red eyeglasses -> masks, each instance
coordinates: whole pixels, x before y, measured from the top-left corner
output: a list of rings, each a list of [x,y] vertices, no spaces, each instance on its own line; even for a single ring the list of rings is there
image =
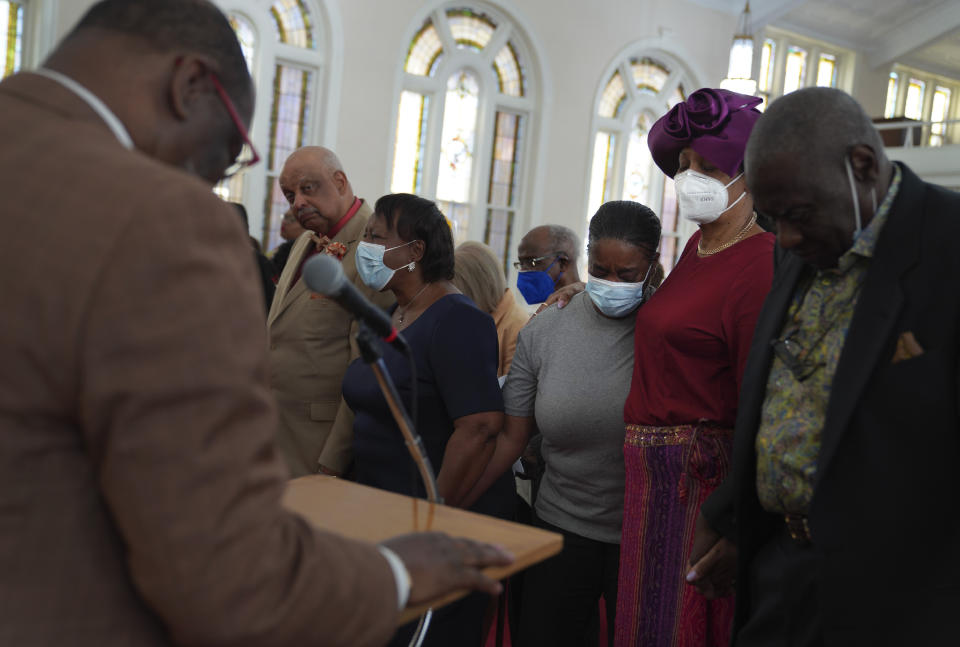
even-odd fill
[[[234,123],[244,143],[240,153],[230,166],[224,172],[223,179],[226,179],[251,166],[260,161],[260,157],[253,145],[246,129],[233,103],[227,94],[215,73],[210,72],[210,76],[217,93]]]

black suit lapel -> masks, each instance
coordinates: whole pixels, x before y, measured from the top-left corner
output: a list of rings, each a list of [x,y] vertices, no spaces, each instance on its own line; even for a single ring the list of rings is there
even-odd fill
[[[835,453],[861,395],[880,358],[884,346],[890,342],[890,336],[904,302],[901,276],[919,260],[921,223],[925,188],[921,180],[905,167],[901,166],[903,177],[899,192],[879,239],[856,306],[833,380],[822,437],[815,488]]]
[[[782,254],[781,259],[777,266],[770,292],[759,315],[741,385],[735,436],[734,463],[743,467],[739,471],[744,479],[738,483],[738,488],[752,488],[753,498],[756,498],[755,482],[756,456],[754,449],[772,358],[771,341],[779,336],[783,321],[805,266],[803,262],[793,254],[787,252]]]

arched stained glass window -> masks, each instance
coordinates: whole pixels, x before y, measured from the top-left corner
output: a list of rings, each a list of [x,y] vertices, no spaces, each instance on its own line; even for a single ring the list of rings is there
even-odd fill
[[[494,68],[497,76],[500,92],[506,95],[513,96],[523,96],[524,92],[523,83],[524,80],[519,65],[518,58],[511,44],[507,43],[501,50],[494,59]]]
[[[302,0],[276,0],[271,4],[270,12],[274,19],[277,38],[279,42],[309,49],[315,49],[315,41],[312,31],[310,15]]]
[[[647,143],[647,135],[654,122],[672,107],[685,99],[686,88],[691,87],[691,80],[679,65],[660,52],[623,57],[615,66],[597,97],[593,154],[588,199],[588,220],[605,201],[621,199],[637,201],[650,207],[660,216],[663,228],[663,240],[661,246],[661,261],[669,273],[682,249],[682,244],[692,231],[686,229],[677,217],[676,199],[672,182],[654,164]]]
[[[649,58],[631,59],[630,64],[635,86],[641,92],[654,95],[658,94],[663,88],[666,83],[669,76],[669,72],[666,67],[654,60]]]
[[[648,198],[652,174],[652,158],[647,143],[647,134],[652,123],[646,113],[640,113],[635,126],[631,131],[627,148],[622,199],[634,201],[643,203]]]
[[[246,3],[242,13],[225,8],[240,42],[244,56],[257,88],[258,104],[250,134],[263,159],[260,164],[218,185],[214,191],[226,199],[246,203],[253,227],[262,219],[261,241],[265,249],[271,249],[280,243],[279,230],[282,217],[289,206],[278,186],[277,178],[287,157],[295,150],[311,141],[324,58],[317,50],[321,42],[316,7],[311,0],[253,0]],[[231,0],[217,0],[226,4]]]
[[[291,153],[308,143],[307,135],[312,99],[315,93],[313,81],[314,71],[297,66],[279,63],[275,67],[273,94],[274,98],[270,118],[269,145],[267,152],[267,187],[270,192],[265,210],[268,216],[263,234],[269,249],[281,243],[279,231],[283,215],[290,207],[279,186],[278,179],[284,163]]]
[[[423,173],[422,162],[422,154],[425,144],[426,125],[428,116],[429,97],[410,91],[403,91],[400,98],[398,116],[398,127],[395,144],[395,159],[406,162],[394,165],[391,185],[394,192],[421,193]]]
[[[411,43],[404,68],[406,72],[418,75],[433,75],[443,50],[441,41],[433,24],[428,22]]]
[[[0,63],[0,79],[13,74],[21,69],[23,52],[23,38],[25,15],[25,2],[13,0],[0,0],[0,49],[3,53],[4,58]]]
[[[528,48],[511,22],[493,8],[449,4],[432,12],[416,31],[409,44],[403,66],[403,84],[398,103],[391,183],[391,191],[417,193],[436,200],[451,224],[456,244],[468,239],[483,240],[504,260],[504,268],[513,243],[515,220],[524,198],[517,185],[523,166],[523,137],[535,112],[524,55]]]
[[[611,77],[606,86],[601,97],[598,112],[600,116],[610,118],[618,116],[621,108],[627,97],[625,85],[618,70]]]
[[[491,40],[496,28],[495,22],[483,14],[475,13],[469,9],[455,9],[447,12],[447,19],[452,36],[458,47],[466,47],[478,51],[483,50]]]
[[[475,75],[466,70],[462,70],[450,77],[447,86],[441,144],[441,159],[438,170],[437,191],[437,198],[445,201],[468,202],[473,161],[476,151],[476,132],[480,90],[478,81]]]
[[[306,143],[305,133],[309,115],[310,103],[309,93],[312,82],[312,72],[291,65],[277,64],[274,76],[274,98],[271,117],[270,144],[268,151],[268,168],[279,168],[290,154]]]

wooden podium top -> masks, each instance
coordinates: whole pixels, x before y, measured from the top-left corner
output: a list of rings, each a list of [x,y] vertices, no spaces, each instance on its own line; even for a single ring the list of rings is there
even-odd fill
[[[291,480],[284,496],[284,505],[300,514],[316,526],[351,538],[377,543],[397,535],[423,531],[440,531],[452,535],[502,545],[516,557],[514,563],[506,567],[490,567],[484,572],[492,578],[499,580],[560,552],[562,545],[562,535],[540,529],[421,500],[322,475],[312,475]],[[401,616],[401,624],[416,618],[430,606],[439,607],[464,596],[467,591],[461,591],[417,607],[408,608]]]

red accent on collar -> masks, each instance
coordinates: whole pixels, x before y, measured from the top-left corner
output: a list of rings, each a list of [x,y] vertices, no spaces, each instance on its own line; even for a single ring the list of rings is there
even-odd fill
[[[355,200],[348,212],[324,235],[332,242],[337,233],[342,229],[357,212],[363,204],[363,200],[359,198],[355,198]],[[301,278],[303,266],[308,259],[320,251],[311,242],[311,247],[304,255],[291,283],[293,286]]]
[[[363,204],[363,200],[356,197],[354,202],[348,211],[325,235],[332,241],[333,239],[352,218],[357,212]]]

